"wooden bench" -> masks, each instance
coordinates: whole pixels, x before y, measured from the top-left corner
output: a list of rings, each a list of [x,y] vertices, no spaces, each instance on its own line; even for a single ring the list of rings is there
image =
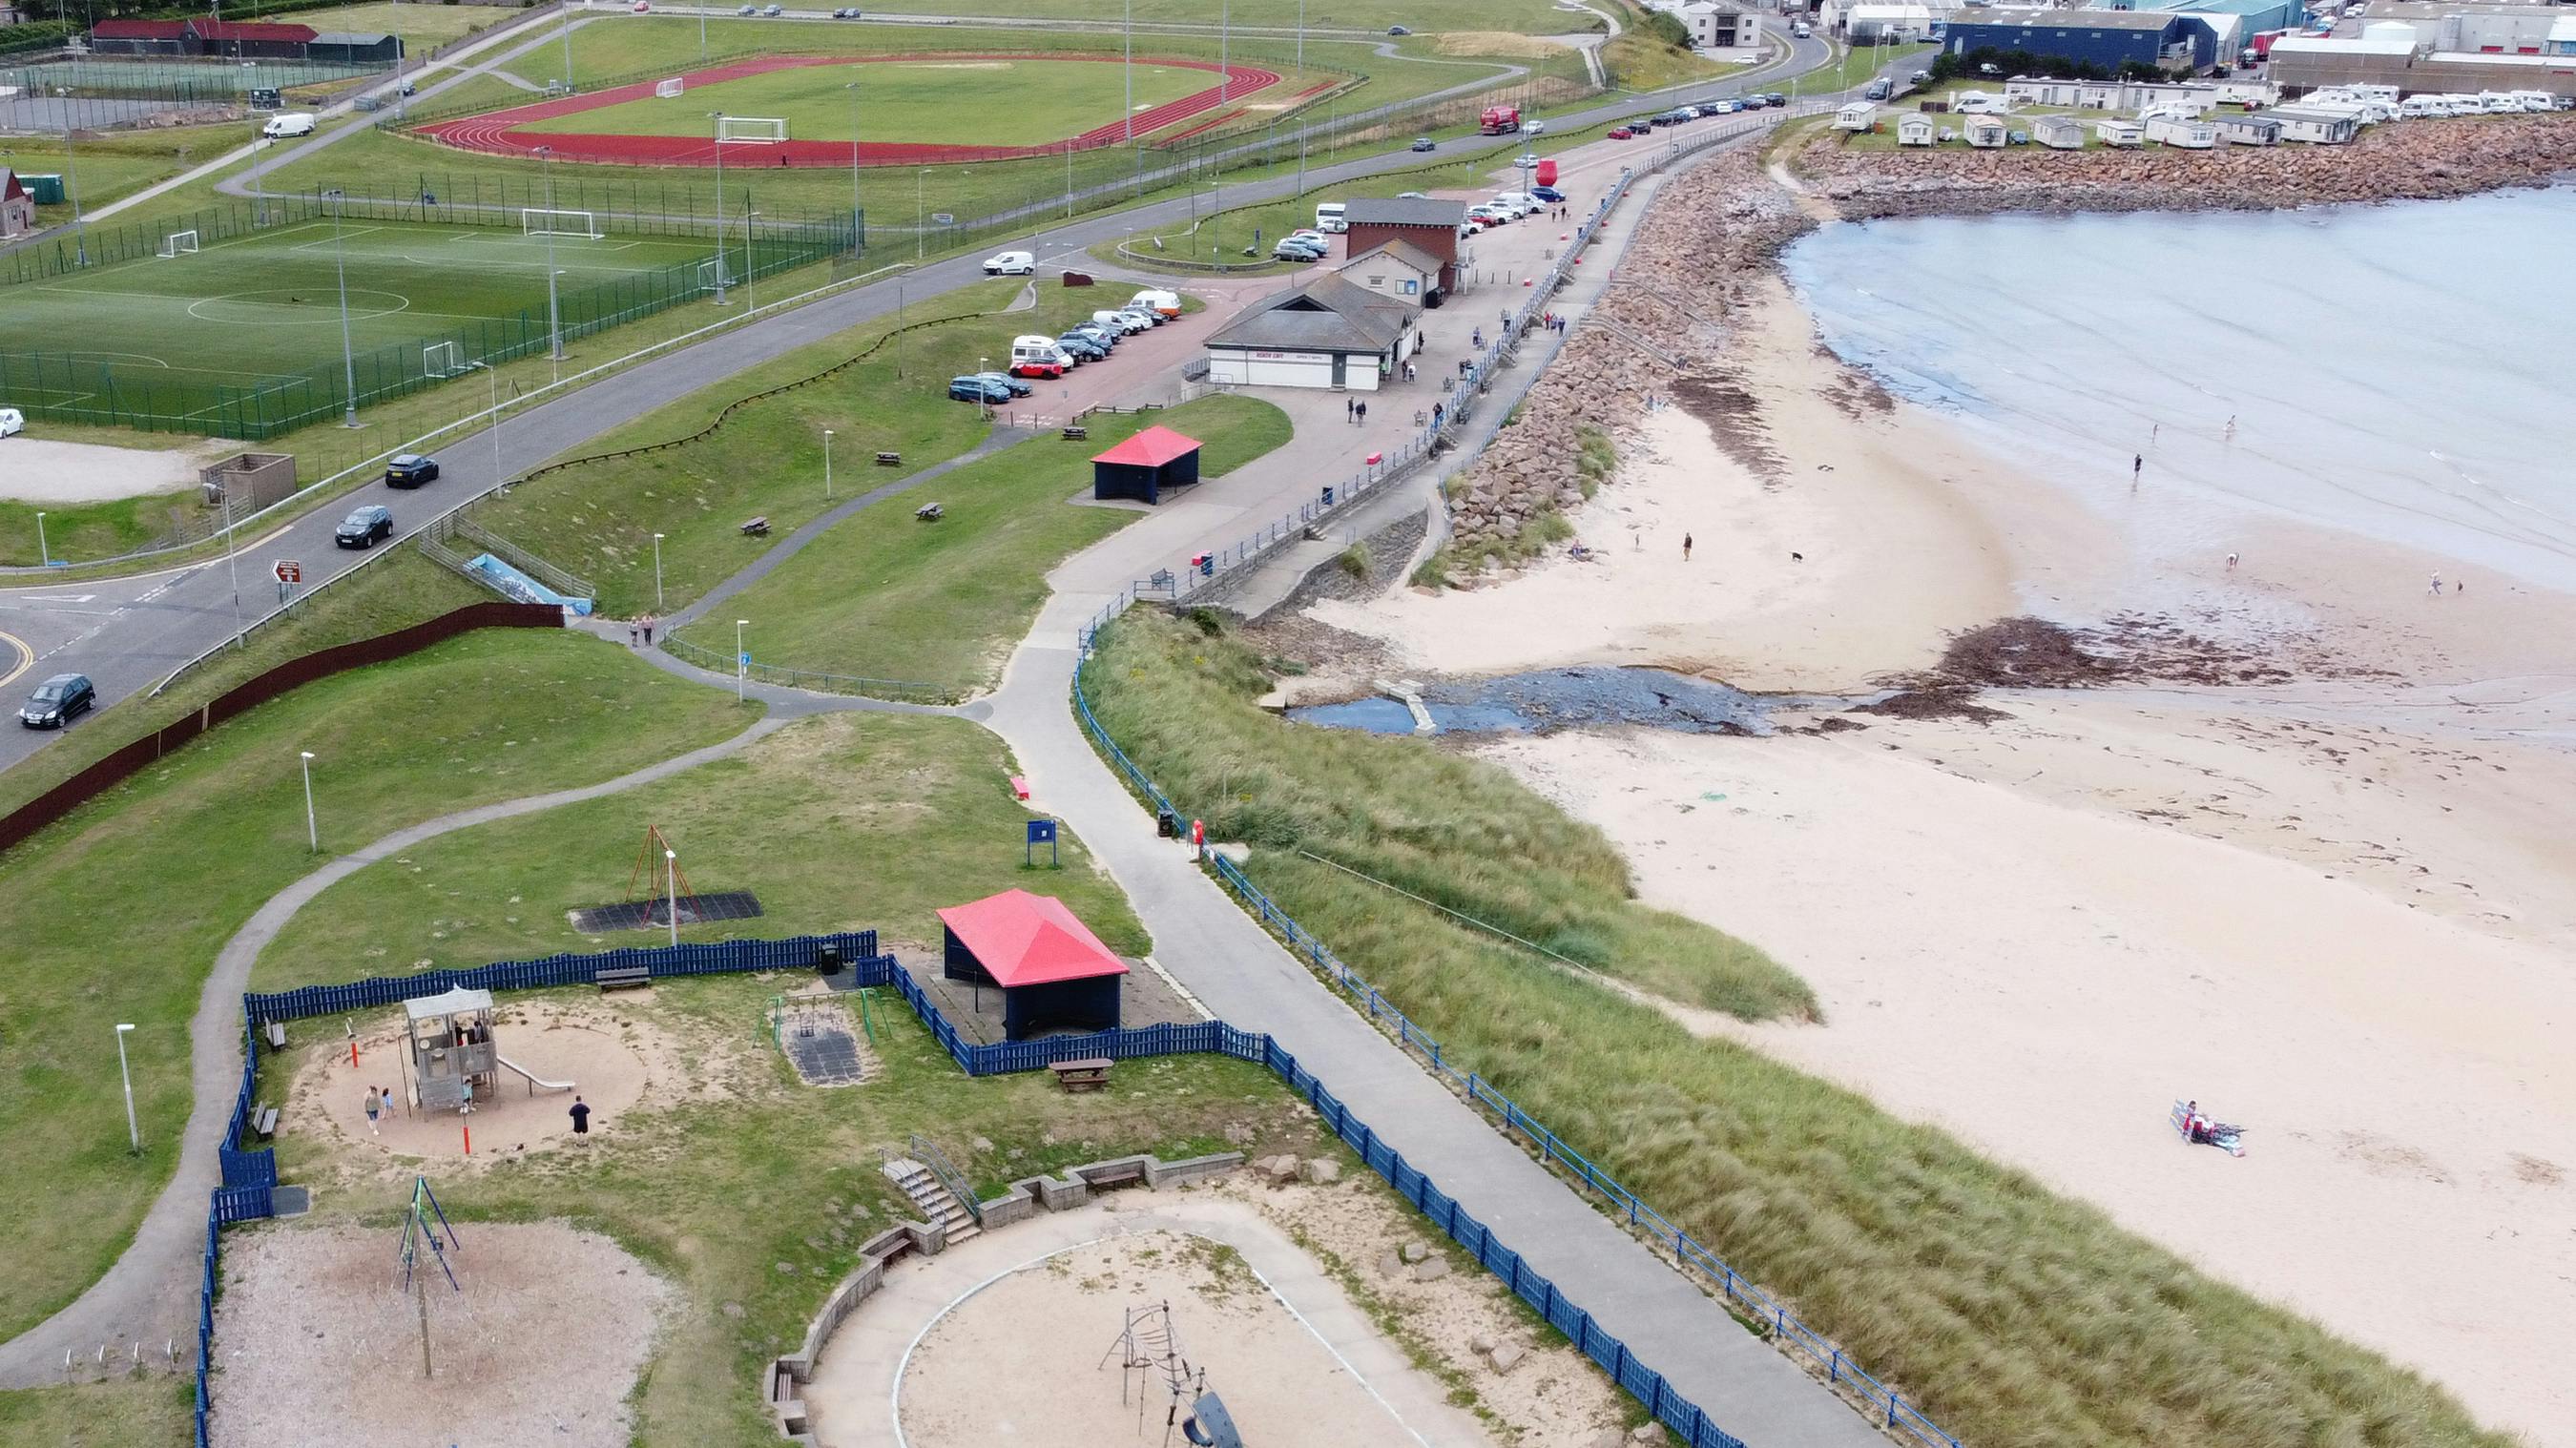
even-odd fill
[[[256,1134],[263,1139],[272,1138],[279,1119],[280,1111],[278,1107],[269,1106],[255,1109],[253,1116],[253,1127]]]
[[[770,521],[764,516],[757,516],[741,524],[739,530],[744,536],[765,536],[770,530]]]
[[[1062,428],[1062,440],[1073,441],[1087,441],[1087,426],[1081,425],[1068,425]]]
[[[875,453],[875,465],[888,467],[901,466],[901,454],[896,451],[880,451]]]
[[[641,966],[624,966],[599,969],[595,975],[595,984],[604,992],[621,989],[646,987],[651,984],[651,976],[648,968]]]
[[[1063,1090],[1070,1092],[1103,1089],[1109,1082],[1112,1061],[1104,1056],[1051,1063],[1050,1068]]]

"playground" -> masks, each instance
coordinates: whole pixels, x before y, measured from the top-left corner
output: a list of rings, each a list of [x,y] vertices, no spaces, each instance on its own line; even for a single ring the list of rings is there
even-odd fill
[[[573,1133],[569,1110],[577,1093],[591,1109],[590,1135],[603,1138],[618,1131],[626,1114],[662,1084],[678,1080],[676,1050],[634,1014],[558,998],[520,999],[492,1008],[489,1069],[479,1073],[470,1115],[448,1104],[423,1104],[438,1095],[434,1083],[426,1093],[403,1046],[411,1024],[401,1010],[373,1013],[356,1021],[356,1066],[347,1049],[321,1052],[297,1076],[283,1117],[291,1127],[323,1117],[346,1143],[404,1158],[465,1158],[469,1132],[474,1158],[497,1158],[557,1146]],[[396,1102],[371,1126],[364,1108],[369,1088],[390,1088]],[[341,1034],[348,1028],[316,1020],[300,1029]]]
[[[480,1448],[624,1448],[634,1431],[633,1391],[678,1294],[613,1240],[551,1221],[520,1224],[457,1221],[443,1253],[415,1252],[416,1292],[402,1282],[400,1227],[269,1228],[228,1241],[216,1327],[222,1355],[223,1390],[215,1396],[209,1438],[220,1448],[266,1448],[289,1444],[474,1443]],[[409,1199],[409,1183],[385,1189],[384,1208],[399,1208]],[[432,1371],[423,1373],[424,1338]]]
[[[761,56],[703,70],[515,107],[424,127],[421,134],[465,150],[524,156],[548,146],[556,160],[691,166],[725,165],[758,168],[852,166],[882,166],[1054,156],[1160,135],[1269,91],[1284,78],[1271,68],[1175,57],[1139,58],[1133,69],[1133,115],[1129,118],[1129,69],[1111,54],[933,53],[861,57]]]

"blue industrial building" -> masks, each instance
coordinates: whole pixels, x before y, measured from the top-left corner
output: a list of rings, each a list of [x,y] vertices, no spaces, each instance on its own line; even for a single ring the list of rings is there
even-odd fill
[[[2223,62],[2233,60],[2235,51],[2250,45],[2255,35],[2304,29],[2308,12],[2304,0],[2102,0],[2109,9],[2189,13],[2202,16],[2223,47],[2215,59]],[[2228,16],[2236,19],[2232,35],[2223,33],[2223,21]]]
[[[2084,9],[2015,8],[1972,6],[1950,12],[1944,46],[1951,54],[1963,56],[1986,49],[2002,52],[2023,51],[2035,56],[2097,66],[2112,73],[2129,64],[2172,70],[2206,68],[2216,61],[2216,35],[2210,27],[2175,13]]]

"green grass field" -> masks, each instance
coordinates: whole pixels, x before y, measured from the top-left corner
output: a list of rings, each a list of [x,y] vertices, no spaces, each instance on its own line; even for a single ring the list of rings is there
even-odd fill
[[[552,133],[711,136],[710,112],[785,119],[794,140],[847,141],[855,134],[876,142],[1006,146],[1046,144],[1117,122],[1126,104],[1125,67],[1095,59],[960,59],[798,66],[692,88],[677,99],[648,98],[533,122],[521,129]],[[1139,63],[1134,69],[1134,103],[1140,111],[1219,85],[1220,75],[1190,67]],[[860,87],[855,108],[848,87]]]

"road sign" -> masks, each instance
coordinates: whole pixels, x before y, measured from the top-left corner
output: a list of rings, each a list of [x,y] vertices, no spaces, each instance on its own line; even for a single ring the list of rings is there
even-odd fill
[[[280,559],[274,563],[273,570],[278,582],[285,584],[301,584],[301,564],[298,560]]]
[[[943,226],[953,225],[956,217],[951,213],[932,213],[930,219],[933,224]]]
[[[738,666],[746,670],[752,665],[752,655],[747,651],[738,653]]]

